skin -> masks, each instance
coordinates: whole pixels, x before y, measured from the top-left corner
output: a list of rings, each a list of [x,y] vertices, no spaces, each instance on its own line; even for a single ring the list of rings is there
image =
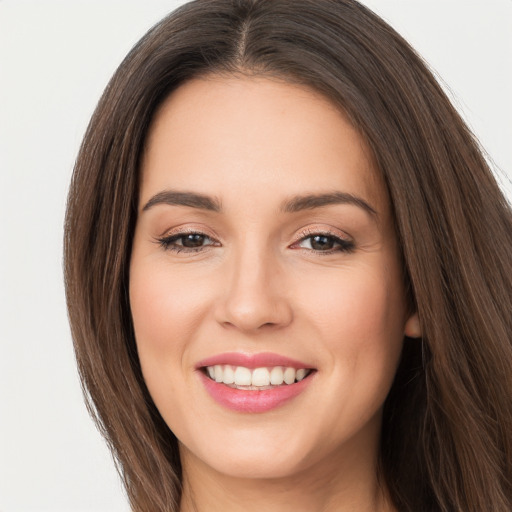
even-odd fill
[[[419,336],[417,316],[408,313],[389,202],[364,142],[340,112],[314,91],[277,80],[238,76],[214,76],[185,83],[164,102],[152,124],[142,165],[139,214],[134,238],[130,274],[130,299],[139,356],[148,389],[163,418],[179,439],[184,478],[182,510],[317,511],[376,511],[393,509],[377,479],[377,459],[382,407],[396,371],[404,335]],[[316,370],[308,387],[297,397],[270,412],[240,413],[222,407],[207,394],[195,366],[200,360],[223,352],[272,352],[303,361]],[[282,211],[281,204],[296,195],[332,193],[336,191],[359,197],[373,208],[375,215],[356,204],[334,204],[293,212]],[[219,201],[222,211],[161,203],[143,209],[153,196],[166,190],[204,194]],[[206,234],[198,250],[177,252],[163,246],[157,239],[185,231]],[[312,245],[311,234],[324,234],[333,247],[328,251]],[[333,236],[352,243],[352,251],[341,251]]]

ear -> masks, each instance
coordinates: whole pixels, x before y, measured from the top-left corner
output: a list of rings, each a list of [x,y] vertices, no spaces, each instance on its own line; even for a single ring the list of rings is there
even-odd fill
[[[414,338],[420,338],[422,335],[421,328],[417,312],[416,312],[410,316],[406,322],[404,329],[404,332],[407,337]]]

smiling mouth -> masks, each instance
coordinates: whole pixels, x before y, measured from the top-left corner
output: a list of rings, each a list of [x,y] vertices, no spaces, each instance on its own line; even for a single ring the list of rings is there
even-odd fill
[[[242,366],[224,365],[205,366],[201,369],[209,379],[234,389],[260,391],[268,390],[297,383],[307,378],[315,370],[308,368],[297,368],[281,366],[261,367],[252,369]]]

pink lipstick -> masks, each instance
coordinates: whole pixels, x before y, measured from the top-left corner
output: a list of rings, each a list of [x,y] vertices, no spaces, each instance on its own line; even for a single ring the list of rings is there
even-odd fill
[[[312,381],[315,370],[311,365],[281,355],[270,353],[248,354],[232,352],[218,355],[202,360],[195,366],[206,390],[213,399],[221,405],[237,412],[256,413],[265,412],[278,407],[302,393]]]

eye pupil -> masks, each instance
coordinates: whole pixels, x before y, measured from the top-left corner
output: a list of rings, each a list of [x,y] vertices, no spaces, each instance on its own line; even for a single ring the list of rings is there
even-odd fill
[[[312,249],[317,250],[328,250],[334,248],[334,242],[333,238],[328,236],[322,235],[316,235],[311,238],[311,245]]]
[[[193,234],[188,234],[183,236],[182,239],[182,245],[187,248],[193,248],[200,247],[205,244],[204,243],[206,237],[203,235],[195,233],[191,233]]]

